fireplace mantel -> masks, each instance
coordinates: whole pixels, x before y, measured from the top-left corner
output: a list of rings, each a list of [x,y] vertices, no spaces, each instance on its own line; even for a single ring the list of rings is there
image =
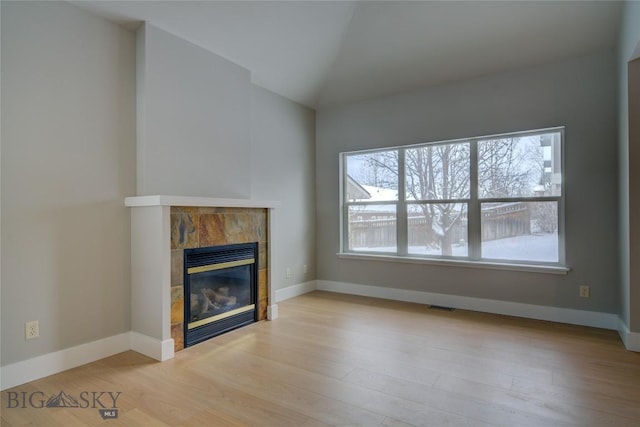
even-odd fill
[[[227,207],[250,208],[263,208],[274,209],[280,207],[280,203],[275,201],[264,201],[249,199],[237,199],[217,198],[201,197],[181,196],[159,195],[151,195],[149,196],[135,196],[125,198],[125,206],[130,207],[170,206],[208,207]]]
[[[271,276],[274,253],[273,249],[276,224],[276,209],[280,206],[280,202],[255,200],[161,195],[125,197],[125,206],[131,208],[131,295],[132,349],[160,361],[166,360],[174,357],[174,340],[171,336],[171,207],[268,209],[268,231],[269,236],[268,253],[268,275]],[[277,318],[278,313],[275,301],[275,290],[270,276],[267,281],[268,285],[267,319],[272,320]]]

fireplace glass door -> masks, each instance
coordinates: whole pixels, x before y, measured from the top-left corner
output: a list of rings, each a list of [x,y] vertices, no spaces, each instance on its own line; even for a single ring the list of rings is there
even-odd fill
[[[196,327],[234,314],[243,310],[251,310],[255,308],[251,301],[250,275],[251,271],[250,265],[244,265],[230,268],[195,273],[191,276],[190,283],[191,287],[190,292],[191,316],[189,320],[191,327]]]
[[[185,345],[188,346],[256,320],[257,243],[220,246],[185,250]]]

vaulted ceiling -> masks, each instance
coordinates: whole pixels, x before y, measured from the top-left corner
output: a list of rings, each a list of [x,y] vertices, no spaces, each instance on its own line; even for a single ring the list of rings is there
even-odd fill
[[[392,1],[371,2],[349,1],[226,1],[74,1],[72,3],[119,23],[131,25],[147,21],[250,70],[253,82],[290,99],[313,108],[329,106],[466,79],[498,72],[537,65],[615,48],[621,20],[622,4],[615,1],[422,1],[414,2]]]

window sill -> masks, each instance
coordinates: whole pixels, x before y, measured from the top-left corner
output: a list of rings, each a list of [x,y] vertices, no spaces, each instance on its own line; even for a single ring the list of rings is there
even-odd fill
[[[432,265],[469,268],[530,272],[548,274],[565,275],[571,270],[569,267],[558,265],[538,265],[503,262],[473,261],[468,260],[440,259],[413,257],[405,257],[390,255],[364,254],[358,253],[337,253],[338,257],[344,259],[379,261]]]

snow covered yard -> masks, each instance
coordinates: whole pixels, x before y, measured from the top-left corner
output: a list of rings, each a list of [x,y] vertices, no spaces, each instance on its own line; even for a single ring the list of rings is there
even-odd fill
[[[505,238],[483,242],[482,247],[482,258],[487,259],[520,261],[547,262],[558,262],[558,237],[556,233],[551,234],[541,234],[527,235]],[[408,246],[409,254],[414,255],[441,255],[440,248],[427,248],[423,246]],[[468,248],[466,243],[461,244],[454,244],[452,248],[453,256],[468,257]],[[378,247],[372,248],[358,247],[353,250],[362,251],[388,253],[395,253],[396,247]]]

